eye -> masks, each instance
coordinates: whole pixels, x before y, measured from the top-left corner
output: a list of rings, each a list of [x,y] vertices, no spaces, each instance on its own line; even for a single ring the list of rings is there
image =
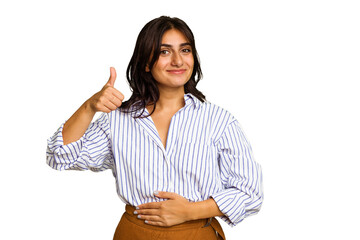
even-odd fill
[[[190,48],[186,48],[182,50],[184,53],[191,53],[191,49]]]
[[[165,55],[169,54],[169,51],[167,50],[161,50],[160,53],[161,55]]]

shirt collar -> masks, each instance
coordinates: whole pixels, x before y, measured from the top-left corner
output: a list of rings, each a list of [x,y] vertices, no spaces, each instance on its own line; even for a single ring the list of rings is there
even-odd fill
[[[188,93],[184,95],[185,105],[185,106],[189,106],[194,105],[195,110],[198,106],[199,108],[202,102],[200,100],[190,93]]]

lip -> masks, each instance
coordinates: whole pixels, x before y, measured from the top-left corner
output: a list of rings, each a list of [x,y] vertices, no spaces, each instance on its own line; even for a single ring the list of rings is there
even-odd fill
[[[166,71],[172,74],[182,74],[187,71],[185,70],[187,69],[177,69],[173,70],[168,70]]]

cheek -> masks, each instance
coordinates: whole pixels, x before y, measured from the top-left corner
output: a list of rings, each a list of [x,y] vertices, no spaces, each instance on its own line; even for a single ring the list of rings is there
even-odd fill
[[[191,55],[191,57],[189,57],[186,61],[188,65],[192,70],[194,66],[194,59]]]
[[[151,70],[152,75],[153,74],[156,74],[158,71],[159,73],[159,71],[161,68],[161,63],[160,65],[157,61],[153,66]]]
[[[157,61],[154,65],[152,69],[152,71],[156,71],[159,72],[165,69],[166,65],[166,62],[164,61],[159,61],[161,60]]]
[[[151,73],[154,79],[157,81],[161,80],[164,73],[163,72],[163,68],[164,68],[161,64],[157,63],[156,66],[155,64],[151,70]]]
[[[191,70],[191,73],[193,71],[194,67],[194,61],[192,60],[190,61],[189,61],[188,65]]]

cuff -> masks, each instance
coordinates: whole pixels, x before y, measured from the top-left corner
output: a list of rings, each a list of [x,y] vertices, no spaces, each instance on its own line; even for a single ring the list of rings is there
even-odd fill
[[[48,139],[47,154],[47,161],[48,165],[55,169],[59,170],[68,169],[76,160],[80,155],[83,144],[83,137],[76,141],[65,145],[63,143],[63,137],[62,132],[64,124],[63,123],[50,139]]]
[[[242,194],[238,190],[234,188],[229,188],[231,189],[226,189],[217,193],[213,194],[211,197],[214,199],[218,206],[220,210],[224,215],[221,217],[225,222],[231,226],[234,226],[241,222],[245,217],[245,210],[242,206],[241,208],[241,202],[243,201],[239,201],[241,198]]]

